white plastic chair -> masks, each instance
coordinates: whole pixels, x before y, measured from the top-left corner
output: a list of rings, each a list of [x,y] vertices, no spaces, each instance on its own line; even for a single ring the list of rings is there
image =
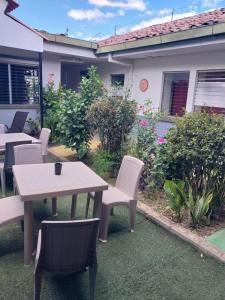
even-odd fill
[[[42,148],[40,144],[22,144],[24,145],[15,146],[14,149],[14,153],[15,163],[16,165],[33,164],[43,163],[42,150]]]
[[[0,124],[0,131],[1,135],[3,133],[5,133],[5,125],[4,124]]]
[[[41,142],[42,148],[42,152],[43,160],[45,163],[46,159],[46,158],[48,154],[48,145],[51,132],[51,130],[47,128],[42,128],[41,133],[39,139]]]
[[[14,223],[17,223],[18,221],[22,221],[24,217],[24,204],[21,200],[19,196],[10,196],[12,197],[8,197],[0,199],[0,227],[6,225]]]
[[[108,190],[103,192],[102,207],[101,219],[99,237],[101,241],[106,242],[107,240],[108,227],[109,223],[110,213],[115,206],[126,206],[129,208],[130,220],[130,231],[133,232],[134,230],[137,201],[138,186],[140,178],[144,165],[144,163],[138,159],[130,156],[124,156],[117,178],[115,187],[110,186]],[[85,217],[87,218],[90,200],[94,196],[93,192],[88,194],[86,209]]]

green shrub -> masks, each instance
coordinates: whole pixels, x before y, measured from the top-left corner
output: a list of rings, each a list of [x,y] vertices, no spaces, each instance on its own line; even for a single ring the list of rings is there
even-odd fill
[[[167,163],[168,170],[172,171],[171,177],[183,180],[191,187],[194,199],[200,196],[212,194],[212,205],[220,205],[224,203],[225,197],[225,125],[223,117],[213,114],[195,112],[195,113],[186,114],[184,117],[176,119],[176,128],[171,129],[167,137],[167,156],[173,158]]]
[[[87,117],[87,113],[92,102],[96,100],[101,94],[103,85],[101,80],[97,72],[97,68],[93,66],[88,69],[88,76],[82,78],[79,88],[81,92],[77,93],[75,91],[63,89],[60,94],[60,102],[58,107],[57,120],[58,139],[61,143],[70,148],[74,148],[77,152],[78,158],[82,158],[86,154],[89,149],[90,141],[92,137],[91,125]]]
[[[52,83],[46,86],[44,90],[43,96],[44,112],[44,127],[51,129],[51,141],[56,142],[59,135],[58,130],[57,132],[58,115],[59,107],[61,99],[61,95],[62,89],[60,88],[57,90],[54,89],[54,84]]]
[[[145,101],[145,105],[140,107],[143,114],[143,118],[138,121],[137,128],[137,133],[136,138],[131,139],[131,144],[129,152],[136,156],[143,161],[145,165],[143,173],[140,182],[140,187],[145,193],[149,194],[156,190],[156,183],[153,177],[152,169],[153,171],[157,150],[163,145],[157,143],[157,136],[155,132],[155,126],[160,118],[160,113],[154,112],[151,106],[151,102],[149,99]],[[164,139],[162,144],[166,141]]]
[[[110,177],[114,167],[115,166],[117,157],[114,155],[105,150],[98,150],[94,155],[92,158],[92,160],[91,165],[93,170],[100,176],[104,178],[106,178]]]
[[[104,95],[92,104],[88,114],[88,118],[93,126],[98,132],[101,144],[102,149],[110,152],[111,153],[123,153],[122,148],[125,141],[128,135],[132,129],[136,118],[136,110],[137,106],[135,101],[130,99],[129,96],[123,98],[118,96],[113,96],[110,92],[105,91]]]

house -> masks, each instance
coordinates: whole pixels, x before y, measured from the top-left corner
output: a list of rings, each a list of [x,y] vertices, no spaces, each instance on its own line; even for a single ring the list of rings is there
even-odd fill
[[[53,80],[56,88],[60,85],[77,90],[81,77],[86,74],[87,67],[95,64],[107,88],[117,81],[123,86],[131,88],[132,97],[142,105],[145,99],[150,98],[154,108],[162,111],[169,116],[182,115],[184,110],[191,111],[200,111],[204,108],[220,113],[225,113],[225,8],[161,24],[153,25],[149,27],[125,34],[113,36],[98,43],[76,39],[60,34],[51,34],[44,31],[36,31],[15,18],[10,13],[19,6],[14,0],[0,0],[0,123],[10,124],[14,111],[20,109],[29,110],[31,118],[35,118],[41,109],[42,98],[40,86],[44,86]],[[165,123],[166,129],[169,124]]]

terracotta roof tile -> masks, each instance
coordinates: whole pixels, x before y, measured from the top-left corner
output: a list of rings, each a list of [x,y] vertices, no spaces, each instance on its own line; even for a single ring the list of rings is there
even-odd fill
[[[151,37],[168,34],[174,32],[182,31],[194,28],[198,28],[201,27],[215,24],[225,22],[225,8],[220,9],[209,12],[204,13],[190,17],[188,17],[160,24],[153,25],[142,29],[131,32],[125,34],[113,36],[109,38],[99,41],[98,44],[99,47],[114,45],[146,38]]]

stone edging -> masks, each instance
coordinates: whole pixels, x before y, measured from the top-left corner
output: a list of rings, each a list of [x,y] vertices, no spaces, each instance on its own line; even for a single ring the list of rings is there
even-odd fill
[[[187,229],[183,227],[179,224],[173,222],[167,218],[153,210],[152,208],[145,204],[139,201],[137,206],[137,210],[151,220],[156,223],[163,227],[171,233],[188,242],[198,249],[202,252],[219,260],[224,263],[225,263],[225,252],[222,251],[215,246],[210,243],[202,237],[195,234],[188,229]]]

